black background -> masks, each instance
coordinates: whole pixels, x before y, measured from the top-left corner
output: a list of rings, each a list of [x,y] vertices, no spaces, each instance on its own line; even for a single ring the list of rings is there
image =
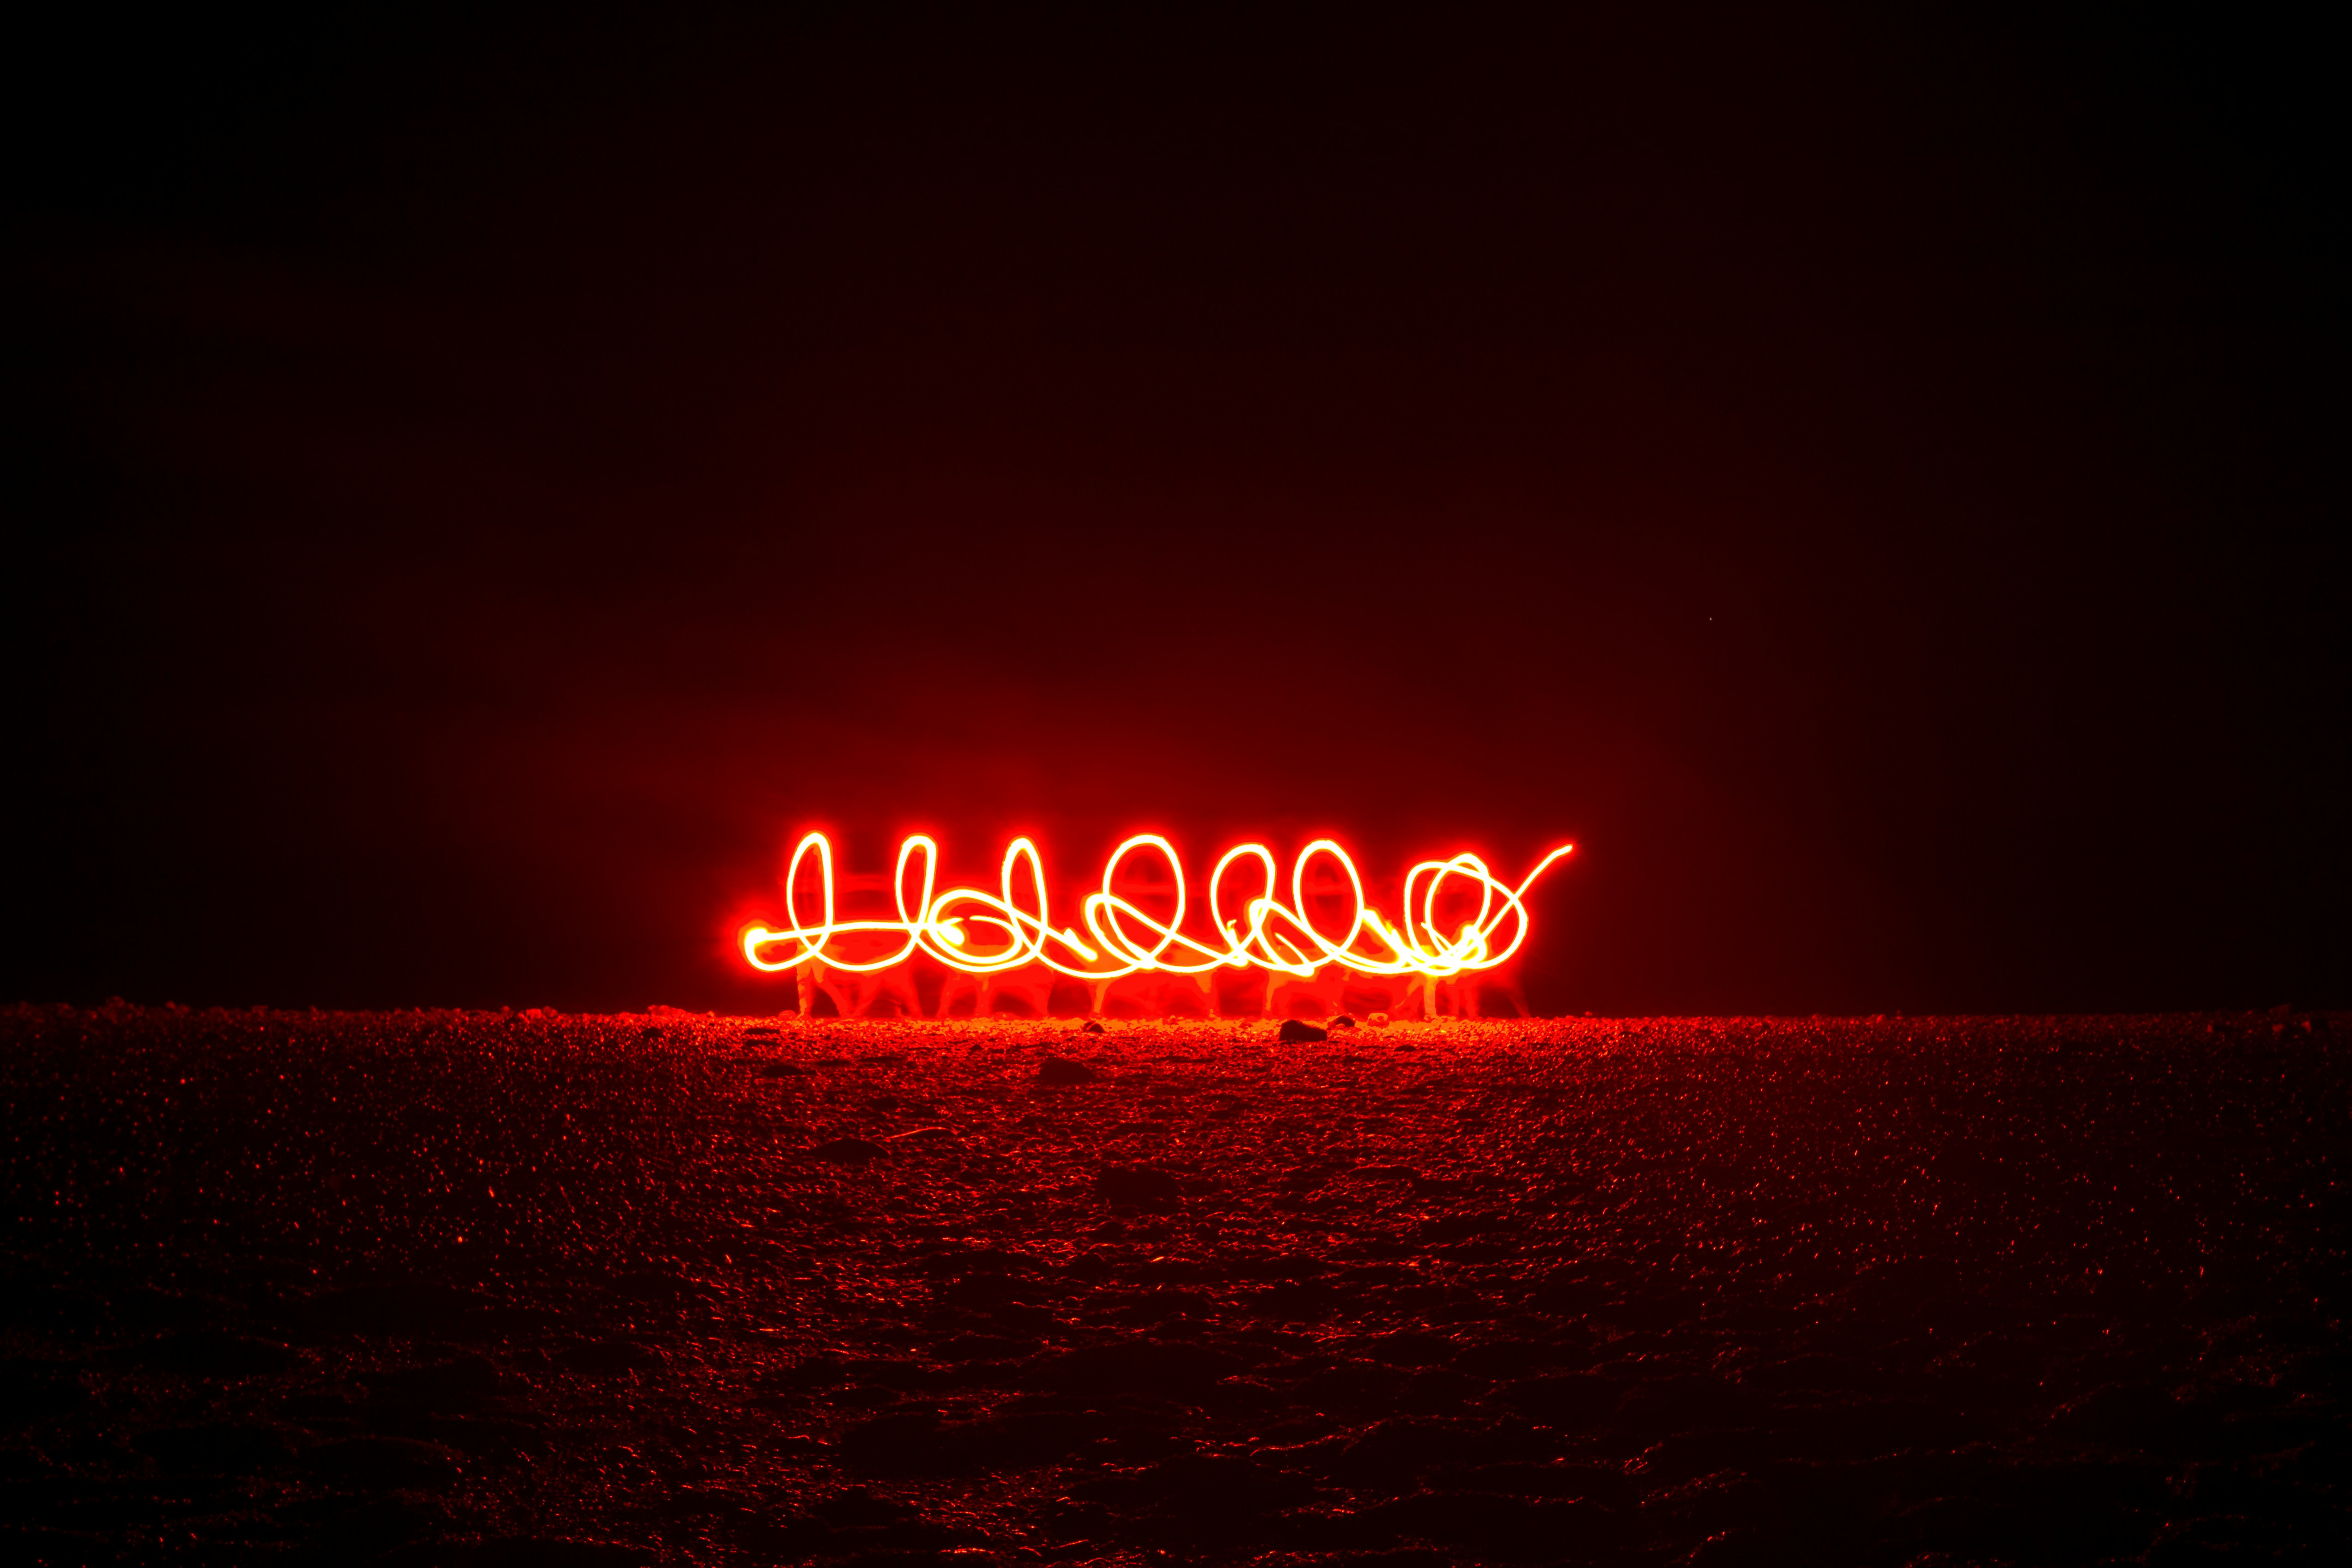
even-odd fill
[[[5,993],[34,1000],[766,1007],[783,996],[729,959],[799,830],[827,824],[867,868],[919,827],[978,878],[1011,831],[1034,831],[1073,883],[1126,831],[1166,829],[1201,867],[1227,841],[1339,833],[1371,869],[1471,846],[1514,869],[1561,837],[1582,848],[1539,897],[1532,989],[1546,1010],[2086,1009],[2346,1003],[2347,885],[2339,120],[2327,38],[2261,18],[2083,23],[1987,12],[1168,8],[457,9],[168,17],[90,7],[11,42],[6,343],[10,789]]]

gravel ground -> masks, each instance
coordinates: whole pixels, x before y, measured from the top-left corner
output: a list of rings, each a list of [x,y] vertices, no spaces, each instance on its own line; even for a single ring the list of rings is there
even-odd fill
[[[1565,1020],[1400,1025],[1285,1046],[1267,1023],[762,1021],[690,1015],[200,1012],[120,1008],[0,1011],[0,1560],[58,1563],[1873,1563],[2341,1561],[2352,1531],[2352,1427],[2346,1407],[2347,1018],[2290,1013],[2144,1019]]]

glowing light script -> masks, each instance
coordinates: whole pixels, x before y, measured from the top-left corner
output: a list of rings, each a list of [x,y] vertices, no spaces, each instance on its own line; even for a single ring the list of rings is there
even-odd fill
[[[1081,901],[1083,929],[1052,924],[1042,856],[1032,840],[1015,838],[1004,852],[998,892],[970,888],[937,889],[939,848],[929,836],[910,835],[900,846],[893,882],[898,919],[839,919],[832,849],[824,834],[811,831],[797,845],[784,876],[785,929],[753,924],[741,932],[741,951],[754,968],[775,973],[814,963],[855,973],[887,969],[923,954],[967,975],[988,975],[1039,963],[1077,979],[1097,983],[1142,972],[1200,975],[1224,967],[1309,977],[1333,963],[1364,975],[1447,977],[1501,966],[1530,935],[1526,892],[1572,844],[1551,850],[1516,887],[1500,881],[1478,856],[1467,852],[1412,866],[1402,883],[1402,922],[1391,923],[1367,903],[1363,881],[1343,847],[1326,838],[1301,850],[1291,869],[1289,903],[1280,900],[1276,857],[1262,843],[1236,845],[1218,859],[1207,883],[1207,938],[1184,931],[1190,907],[1182,866],[1173,844],[1159,834],[1137,834],[1117,847],[1104,867],[1101,887]],[[1165,858],[1174,907],[1163,921],[1114,890],[1123,865],[1136,854]],[[1353,904],[1329,934],[1318,928],[1307,886],[1309,867],[1327,856],[1342,874],[1329,897]],[[798,911],[803,863],[814,855],[822,914],[811,922]],[[877,935],[896,950],[851,957],[832,945],[842,936],[856,936],[862,948]],[[1257,884],[1235,918],[1225,914],[1228,879]],[[1438,919],[1442,897],[1458,922],[1448,934]]]

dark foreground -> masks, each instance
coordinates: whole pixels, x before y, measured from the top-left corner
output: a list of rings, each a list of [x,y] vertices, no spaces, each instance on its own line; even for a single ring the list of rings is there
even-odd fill
[[[1256,1025],[781,1023],[691,1018],[187,1013],[124,1009],[1,1013],[0,1559],[43,1563],[751,1563],[957,1562],[1857,1563],[2339,1561],[2352,1538],[2352,1426],[2346,1394],[2347,1022],[2298,1014],[2165,1019],[1557,1022],[1371,1029],[1290,1048]],[[1047,1054],[1080,1060],[1093,1082],[1040,1083]]]

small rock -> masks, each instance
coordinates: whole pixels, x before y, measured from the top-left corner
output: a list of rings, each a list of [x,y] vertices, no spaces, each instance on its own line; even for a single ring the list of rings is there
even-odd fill
[[[1104,1032],[1103,1025],[1097,1020],[1089,1019],[1081,1024],[1081,1032],[1099,1034]]]
[[[810,1151],[811,1156],[817,1159],[844,1164],[861,1164],[881,1156],[886,1152],[881,1145],[866,1138],[845,1137],[819,1145]]]
[[[1096,1195],[1105,1202],[1152,1207],[1172,1207],[1181,1200],[1181,1188],[1176,1178],[1168,1172],[1146,1166],[1111,1166],[1101,1169],[1095,1181]]]
[[[1327,1031],[1350,1030],[1357,1028],[1357,1020],[1350,1016],[1343,1013],[1331,1018],[1325,1026]]]
[[[1048,1056],[1041,1062],[1036,1080],[1042,1085],[1073,1085],[1099,1082],[1100,1074],[1085,1064],[1058,1056]]]
[[[1391,1016],[1385,1012],[1376,1011],[1369,1015],[1366,1021],[1373,1028],[1385,1028],[1391,1022]]]
[[[1285,1020],[1278,1028],[1276,1038],[1278,1042],[1288,1044],[1327,1041],[1328,1037],[1327,1030],[1293,1019]]]

